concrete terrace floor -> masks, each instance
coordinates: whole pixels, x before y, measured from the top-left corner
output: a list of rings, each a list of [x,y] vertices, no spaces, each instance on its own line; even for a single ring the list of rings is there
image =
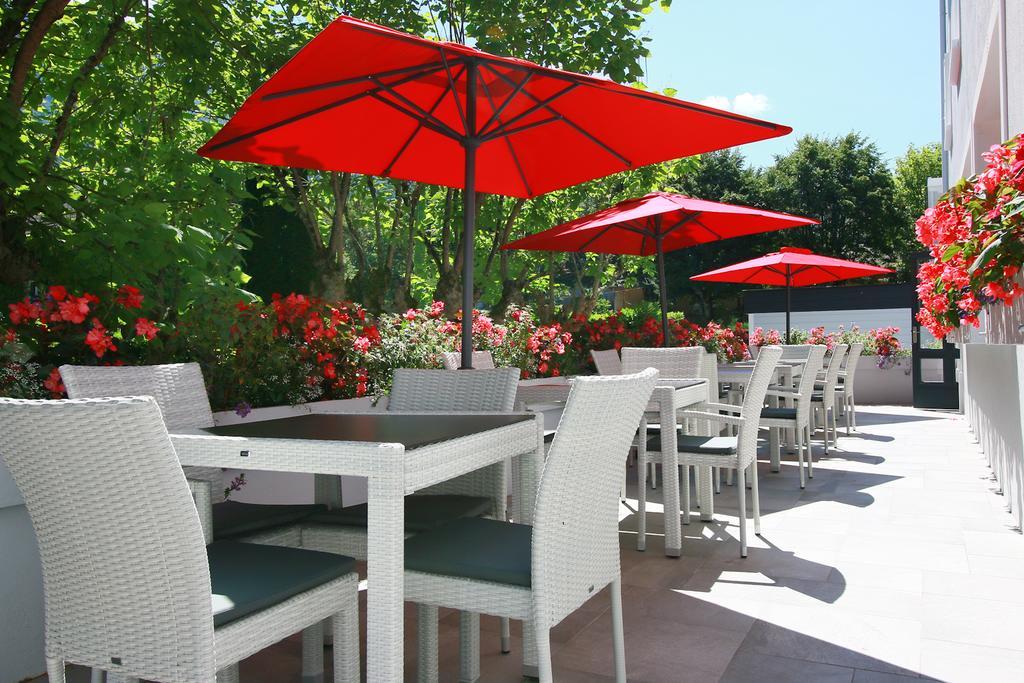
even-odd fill
[[[748,559],[739,558],[735,487],[724,486],[716,499],[715,522],[685,525],[683,557],[671,560],[663,555],[658,487],[649,524],[648,551],[635,551],[635,517],[624,507],[621,533],[627,663],[630,682],[731,682],[817,681],[843,683],[896,683],[920,678],[971,682],[1024,680],[1024,538],[1014,529],[984,461],[961,415],[873,405],[859,411],[860,431],[839,439],[839,450],[815,464],[815,478],[800,492],[794,461],[785,459],[782,473],[771,474],[764,458],[760,463],[763,537],[752,537]],[[611,630],[607,594],[601,593],[561,624],[551,635],[557,681],[611,681]],[[300,643],[294,637],[242,663],[242,680],[267,683],[300,679]],[[484,617],[482,681],[520,681],[520,630],[514,625],[514,652],[505,656],[498,654],[498,620]],[[457,681],[457,614],[441,617],[441,681]],[[415,680],[415,612],[407,611],[407,680]],[[72,671],[69,681],[88,680],[83,671]]]

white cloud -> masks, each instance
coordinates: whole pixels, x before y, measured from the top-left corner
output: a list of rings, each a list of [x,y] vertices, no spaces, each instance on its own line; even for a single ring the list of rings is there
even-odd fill
[[[768,97],[764,94],[745,92],[730,98],[726,96],[716,95],[709,96],[700,100],[700,104],[719,109],[729,110],[747,116],[759,116],[770,108]]]
[[[699,104],[713,108],[729,110],[731,107],[730,99],[724,96],[714,95],[700,100]]]
[[[733,109],[738,113],[749,116],[756,116],[761,114],[768,110],[769,104],[767,96],[763,94],[755,94],[747,92],[736,96],[733,101]]]

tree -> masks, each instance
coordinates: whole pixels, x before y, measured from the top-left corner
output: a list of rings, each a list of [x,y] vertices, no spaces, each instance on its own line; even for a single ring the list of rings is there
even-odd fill
[[[920,248],[915,236],[915,222],[924,212],[927,207],[927,183],[929,178],[942,176],[941,144],[931,143],[919,147],[909,146],[905,155],[896,161],[894,175],[895,199],[901,215],[898,238],[900,245],[899,250],[904,257],[898,269],[898,277],[909,281],[913,278],[916,267],[910,255]]]
[[[765,234],[765,241],[774,248],[786,244],[809,248],[820,253],[892,267],[899,267],[904,257],[898,228],[901,218],[892,175],[875,145],[856,132],[830,139],[806,136],[798,140],[792,152],[776,158],[775,163],[761,175],[761,195],[767,208],[815,218],[821,221],[820,225]]]

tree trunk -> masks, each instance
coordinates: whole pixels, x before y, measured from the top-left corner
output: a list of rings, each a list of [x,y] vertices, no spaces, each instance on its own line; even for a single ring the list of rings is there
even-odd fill
[[[28,30],[17,51],[12,65],[8,91],[8,98],[15,110],[20,109],[24,101],[24,89],[35,56],[44,37],[54,23],[62,17],[69,0],[47,0],[36,14]]]
[[[87,58],[72,81],[60,114],[56,122],[50,144],[39,174],[41,178],[46,176],[52,168],[61,145],[66,136],[69,122],[80,95],[80,90],[92,73],[105,58],[124,24],[129,8],[139,0],[127,0],[116,16],[111,20],[106,33],[97,49]]]

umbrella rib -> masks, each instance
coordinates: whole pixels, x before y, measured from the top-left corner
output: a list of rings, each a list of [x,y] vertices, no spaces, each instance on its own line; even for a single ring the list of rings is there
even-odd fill
[[[473,135],[473,131],[469,131],[467,118],[461,102],[460,102],[455,85],[456,80],[452,75],[447,56],[443,48],[439,47],[438,49],[444,69],[448,78],[450,88],[453,94],[453,98],[456,104],[457,110],[465,132],[466,137]],[[464,72],[468,70],[468,66],[464,66]],[[467,86],[467,94],[468,92],[468,84]]]
[[[369,90],[355,94],[295,115],[239,135],[211,146],[207,151],[212,152],[273,130],[350,103],[367,96],[373,96],[381,91],[381,87],[376,87]],[[419,78],[429,72],[416,73],[406,76],[391,84],[393,87]],[[433,71],[439,71],[439,67]]]
[[[486,126],[480,130],[482,134],[491,134],[503,128],[507,128],[511,125],[534,113],[560,97],[577,88],[579,84],[570,84],[569,86],[543,99],[538,101],[535,97],[533,98],[537,103],[531,106],[524,111],[514,116],[489,133],[485,133]]]
[[[481,142],[489,142],[501,138],[507,139],[511,136],[524,131],[558,121],[564,119],[559,116],[553,116],[548,118],[535,121],[513,128],[500,129],[485,136],[481,136]]]
[[[505,141],[518,173],[528,195],[532,196],[533,193],[519,159],[509,138],[505,136]],[[481,78],[481,84],[483,87],[485,95],[493,110],[494,108],[494,101],[489,87],[485,81]],[[500,107],[491,118],[500,117],[500,113],[504,106]],[[503,104],[508,104],[514,94]],[[523,81],[529,80],[529,76]]]
[[[412,116],[424,121],[424,123],[432,123],[440,129],[448,130],[448,136],[457,139],[461,138],[455,130],[408,98],[389,86],[374,79],[385,91],[397,98],[419,116]]]
[[[405,151],[407,149],[424,126],[423,121],[417,121],[416,127],[383,170],[382,175],[386,177],[389,176],[394,166]],[[432,114],[447,95],[449,91],[455,93],[451,89],[451,85],[454,81],[450,81],[449,87],[445,88],[429,110]],[[462,76],[461,71],[456,78]],[[463,72],[465,71],[465,67],[463,67]]]
[[[435,71],[443,66],[443,62],[433,62],[435,63],[424,64],[394,69],[374,74],[367,74],[329,82],[264,94],[260,99],[266,101],[289,97],[359,83],[365,81],[416,72],[422,71],[424,76],[431,71]]]
[[[616,94],[654,102],[741,123],[779,131],[780,126],[770,122],[755,119],[662,96],[657,96],[624,86],[622,90],[615,90]],[[506,68],[536,73],[557,80],[567,81],[576,85],[588,85],[596,88],[602,85],[595,77],[568,73],[536,65],[513,63],[506,59],[485,53],[472,57],[488,68],[492,62]],[[395,31],[388,34],[389,38],[405,41],[422,47],[425,39]],[[379,34],[380,28],[351,24],[352,29]]]
[[[402,106],[400,103],[391,101],[378,92],[370,93],[371,97],[420,123],[425,127],[438,133],[443,136],[457,140],[461,138],[456,133],[446,126],[441,127],[429,120],[418,116],[415,111],[411,111]]]
[[[543,107],[560,120],[619,160],[623,164],[628,168],[632,168],[633,165],[631,161],[573,121],[560,113],[549,104],[544,104]],[[494,74],[511,85],[516,85],[513,81],[503,74],[485,64]],[[539,103],[539,99],[528,91],[523,91],[523,94]]]
[[[599,231],[576,250],[578,252],[583,252],[592,244],[616,226],[616,224],[610,224]]]
[[[527,73],[523,79],[495,111],[492,115],[479,130],[482,136],[486,130],[497,120],[499,129],[503,125],[499,118],[507,107],[532,78],[532,73]],[[489,87],[482,81],[489,100],[491,99]],[[493,100],[491,103],[493,109]]]
[[[699,219],[699,214],[695,214],[693,222],[698,225],[704,229],[709,233],[717,240],[721,240],[723,239],[721,235],[713,230],[700,220]]]

